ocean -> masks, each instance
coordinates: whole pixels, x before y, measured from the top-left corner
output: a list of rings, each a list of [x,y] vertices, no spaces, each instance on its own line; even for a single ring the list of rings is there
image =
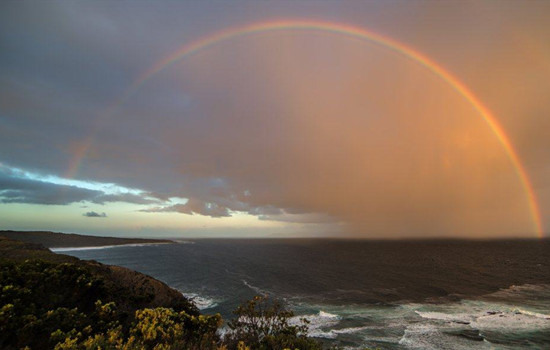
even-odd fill
[[[122,266],[153,276],[192,298],[204,314],[220,313],[224,319],[230,319],[236,306],[258,294],[268,294],[310,321],[309,334],[330,345],[337,345],[350,349],[366,347],[385,349],[550,349],[550,240],[482,241],[383,241],[314,239],[248,240],[236,239],[214,240],[182,240],[177,244],[119,246],[90,249],[64,249],[58,252],[84,259]]]

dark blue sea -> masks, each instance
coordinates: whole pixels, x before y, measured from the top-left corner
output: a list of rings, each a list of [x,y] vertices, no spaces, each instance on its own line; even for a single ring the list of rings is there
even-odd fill
[[[297,314],[310,319],[310,335],[330,344],[351,348],[369,347],[383,349],[550,349],[550,240],[484,241],[382,241],[317,239],[313,240],[252,240],[181,240],[176,244],[66,249],[57,252],[89,260],[122,266],[153,276],[192,298],[204,313],[219,313],[228,320],[236,306],[258,294],[266,294],[283,302]]]

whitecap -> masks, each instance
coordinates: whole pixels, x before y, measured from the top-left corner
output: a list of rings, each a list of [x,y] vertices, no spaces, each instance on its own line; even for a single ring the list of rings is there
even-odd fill
[[[550,318],[543,318],[518,312],[498,312],[492,313],[478,317],[471,323],[471,327],[483,330],[503,331],[510,332],[525,331],[546,329],[550,328]]]
[[[183,295],[191,301],[199,310],[203,310],[207,309],[212,308],[218,305],[216,301],[213,299],[202,296],[195,293],[188,293],[182,292],[182,296]]]
[[[415,310],[414,312],[423,318],[427,319],[444,321],[448,322],[465,323],[469,323],[475,320],[475,315],[467,313],[447,313],[441,312],[421,311]]]
[[[475,329],[486,330],[494,330],[507,331],[511,332],[521,330],[533,330],[550,328],[550,316],[545,314],[533,312],[527,310],[516,308],[512,308],[504,304],[490,303],[481,303],[477,304],[465,302],[446,307],[441,311],[425,311],[415,310],[415,313],[421,317],[428,320],[439,321],[449,324],[453,323],[463,324]],[[461,310],[462,312],[455,313],[456,310]]]
[[[461,339],[456,337],[445,334],[438,326],[431,324],[413,324],[415,325],[410,325],[406,328],[402,337],[398,343],[403,346],[410,349],[435,350],[458,350],[475,348],[476,349],[492,349],[490,343],[486,342],[476,342],[475,347],[472,347],[472,342],[465,339]]]
[[[327,328],[334,326],[340,322],[341,316],[321,310],[316,314],[311,314],[292,317],[289,324],[296,325],[300,324],[302,319],[306,319],[309,323],[308,324],[308,336],[315,337],[333,339],[337,337],[338,333],[331,333],[331,330],[327,330]]]
[[[344,334],[351,334],[359,332],[370,328],[366,326],[361,326],[363,327],[353,327],[337,329],[331,329],[327,331],[317,330],[312,331],[308,332],[308,335],[313,337],[330,339],[334,339],[338,337],[339,335]]]
[[[185,240],[175,239],[173,241],[178,244],[194,244],[197,242]]]
[[[526,315],[533,316],[538,318],[550,320],[550,315],[546,314],[539,313],[526,310],[519,308],[515,308],[517,309],[513,309],[513,312],[520,313]]]
[[[265,295],[269,294],[268,292],[262,289],[251,284],[247,281],[243,279],[242,281],[244,285],[251,289],[260,295]]]

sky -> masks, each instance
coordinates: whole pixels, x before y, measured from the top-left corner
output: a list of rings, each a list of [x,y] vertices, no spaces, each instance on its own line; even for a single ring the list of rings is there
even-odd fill
[[[3,1],[0,5],[0,229],[42,230],[131,237],[244,237],[469,238],[548,237],[550,219],[550,29],[547,22],[549,1],[242,1]]]

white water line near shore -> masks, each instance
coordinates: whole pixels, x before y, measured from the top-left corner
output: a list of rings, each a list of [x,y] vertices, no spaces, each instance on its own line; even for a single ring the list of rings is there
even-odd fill
[[[157,243],[138,243],[122,244],[112,245],[96,246],[74,247],[52,247],[48,249],[53,252],[77,251],[84,250],[91,250],[108,249],[120,247],[131,247],[152,246],[170,244],[179,244],[176,242],[159,242]]]

